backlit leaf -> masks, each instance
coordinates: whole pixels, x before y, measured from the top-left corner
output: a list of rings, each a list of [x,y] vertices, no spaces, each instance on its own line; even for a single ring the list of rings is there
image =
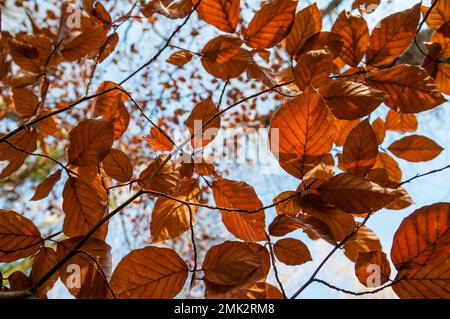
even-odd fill
[[[134,250],[122,259],[114,270],[110,283],[110,285],[119,299],[150,299],[173,298],[181,291],[186,281],[188,274],[188,268],[186,264],[175,251],[167,248],[151,247],[145,247],[140,249]]]
[[[432,140],[424,136],[418,135],[412,135],[410,136],[404,137],[394,142],[389,146],[389,150],[395,155],[400,158],[407,160],[411,162],[420,162],[432,160],[436,157],[443,151],[442,147]]]
[[[213,194],[217,206],[231,209],[235,209],[247,211],[251,211],[253,213],[241,212],[234,212],[222,210],[222,221],[227,228],[232,234],[241,239],[247,241],[260,241],[265,240],[265,214],[263,210],[258,210],[263,206],[252,186],[242,182],[234,181],[223,179],[213,181]]]

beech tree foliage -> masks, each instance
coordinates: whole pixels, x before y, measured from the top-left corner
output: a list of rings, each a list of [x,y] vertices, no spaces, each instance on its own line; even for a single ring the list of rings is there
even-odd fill
[[[25,14],[23,25],[1,24],[0,59],[1,103],[0,112],[1,203],[15,202],[16,210],[0,209],[0,262],[13,267],[25,259],[28,266],[0,276],[0,298],[45,297],[59,278],[75,298],[174,298],[185,288],[202,290],[206,298],[296,298],[314,282],[355,295],[369,294],[391,287],[400,298],[450,298],[450,203],[426,203],[406,217],[394,235],[392,247],[382,247],[377,236],[365,223],[381,209],[406,210],[414,202],[405,187],[425,175],[438,174],[450,165],[411,177],[398,166],[398,158],[414,163],[431,161],[444,152],[438,141],[416,133],[419,124],[417,114],[443,105],[450,90],[450,0],[434,0],[429,7],[419,4],[385,17],[371,30],[366,20],[381,0],[357,0],[336,16],[329,32],[323,29],[325,11],[313,2],[290,0],[245,1],[235,0],[154,0],[122,2],[66,1],[28,3],[24,1],[0,2],[4,16],[11,7]],[[217,138],[217,131],[238,125],[248,128],[268,127],[268,149],[288,176],[299,186],[295,189],[281,189],[271,203],[263,203],[249,181],[231,180],[227,173],[233,168],[197,155]],[[128,209],[137,211],[132,219],[122,221],[145,227],[147,245],[130,251],[113,267],[111,259],[112,243],[105,242],[111,220],[121,218]],[[300,266],[316,258],[302,238],[327,241],[331,251],[304,283],[299,283],[293,296],[287,295],[276,265]],[[340,249],[355,266],[355,275],[362,285],[360,292],[345,291],[315,277],[319,271],[326,271],[327,260]],[[198,222],[201,213],[219,215],[232,240],[203,245],[214,235]],[[163,43],[152,52],[141,52],[138,41],[124,30],[133,23],[143,33],[155,33]],[[51,213],[61,217],[51,229],[34,216],[29,202],[45,203]],[[99,69],[107,63],[120,67],[130,64],[121,80]],[[422,65],[402,63],[401,57],[412,48],[419,48]],[[431,39],[424,44],[417,37],[426,27],[432,30]],[[395,131],[403,136],[386,146],[385,137]],[[188,131],[188,138],[180,138],[176,130]],[[201,43],[202,50],[191,49],[191,42]],[[157,34],[160,23],[164,23],[164,34]],[[162,93],[152,91],[162,86]]]

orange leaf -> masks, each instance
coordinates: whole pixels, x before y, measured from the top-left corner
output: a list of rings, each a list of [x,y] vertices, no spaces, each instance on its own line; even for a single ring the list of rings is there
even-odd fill
[[[307,247],[304,243],[297,239],[291,238],[286,238],[277,241],[274,245],[274,252],[278,260],[279,260],[285,264],[293,266],[296,265],[300,265],[312,260],[310,253]]]
[[[301,208],[300,203],[298,196],[301,195],[296,192],[292,191],[286,191],[281,193],[273,199],[273,203],[276,204],[276,210],[278,215],[296,216],[300,212]]]
[[[146,137],[144,138],[148,145],[155,151],[170,151],[173,149],[174,145],[168,137],[168,135],[165,131],[161,129],[156,127],[152,127],[150,131],[150,137]]]
[[[330,80],[327,85],[321,87],[320,92],[327,104],[338,119],[353,120],[366,116],[375,110],[386,98],[386,94],[382,91],[370,87],[362,83],[352,81],[345,79],[334,80]]]
[[[286,48],[287,52],[291,55],[297,55],[298,51],[302,48],[306,41],[313,35],[321,31],[322,27],[322,18],[321,13],[315,2],[313,4],[299,11],[296,15],[294,24],[290,32],[286,38]]]
[[[240,11],[240,0],[202,0],[200,4],[196,9],[200,18],[206,22],[218,28],[219,30],[230,33],[234,33],[236,29],[237,25],[239,21]],[[198,0],[194,0],[193,3],[195,5],[200,1]]]
[[[13,211],[7,210],[0,210],[0,262],[9,263],[22,258],[28,257],[38,251],[42,240],[41,235],[38,229],[31,220],[28,219]]]
[[[322,80],[327,79],[333,70],[333,60],[332,56],[328,51],[324,50],[317,50],[315,51],[309,51],[301,55],[297,61],[296,66],[294,70],[294,78],[295,82],[300,90],[305,90],[307,86],[312,85],[317,88],[322,81]]]
[[[375,28],[370,36],[366,59],[366,64],[374,66],[386,65],[392,62],[398,57],[402,55],[405,50],[409,47],[414,36],[415,36],[420,17],[420,5],[418,4],[411,9],[396,13],[387,17],[380,21],[379,25]]]
[[[285,235],[298,229],[303,229],[303,231],[307,233],[309,237],[313,240],[319,239],[315,232],[308,229],[303,222],[303,219],[295,217],[292,217],[284,215],[279,215],[275,217],[275,218],[269,226],[269,231],[270,235],[278,237],[286,236]]]
[[[216,137],[221,126],[221,117],[215,115],[218,111],[217,107],[214,103],[211,98],[202,101],[195,106],[188,117],[185,122],[186,127],[188,127],[191,136],[195,136],[191,140],[191,144],[194,148],[198,148],[203,147],[207,145]]]
[[[380,118],[377,118],[372,124],[373,129],[376,135],[378,142],[378,143],[380,146],[383,142],[385,138],[386,132],[385,125],[384,121]]]
[[[189,52],[185,50],[179,50],[181,51],[174,52],[167,60],[168,63],[175,65],[179,67],[183,67],[183,66],[191,61],[193,57],[192,53]]]
[[[202,267],[204,271],[204,276],[207,282],[222,286],[230,286],[252,282],[262,279],[266,276],[270,266],[269,255],[265,248],[257,244],[232,241],[225,241],[224,243],[211,247],[206,254]]]
[[[307,226],[325,240],[333,244],[341,241],[349,235],[355,228],[355,222],[353,216],[340,209],[333,206],[323,200],[319,195],[313,194],[309,194],[303,198],[301,203],[302,207],[302,213],[297,216],[301,218],[304,225]]]
[[[280,107],[271,120],[269,135],[270,145],[272,153],[279,159],[281,167],[295,177],[302,178],[304,174],[319,164],[323,157],[332,149],[334,133],[332,129],[334,120],[333,116],[328,110],[324,102],[316,91],[309,87],[304,93],[294,98],[287,101],[284,105]]]
[[[388,97],[385,104],[398,112],[405,113],[416,113],[431,109],[447,101],[436,86],[432,78],[421,67],[408,65],[399,65],[391,68],[374,72],[369,75],[369,83],[378,89],[387,93]]]
[[[116,83],[109,81],[105,81],[100,84],[97,89],[95,95],[99,95],[94,98],[92,105],[93,113],[93,117],[104,116],[111,114],[110,108],[111,110],[116,102],[117,98],[120,95],[122,102],[124,103],[128,100],[128,96],[118,89],[113,89],[118,87]],[[106,91],[106,93],[101,93]]]
[[[237,77],[243,73],[247,67],[248,63],[252,62],[252,55],[247,51],[241,48],[242,40],[236,37],[225,35],[221,35],[209,41],[201,51],[202,57],[201,61],[203,66],[208,73],[215,77],[225,80],[231,79]]]
[[[79,252],[65,263],[60,269],[59,274],[61,281],[67,288],[70,294],[79,299],[93,299],[106,298],[108,291],[108,282],[111,277],[111,248],[105,241],[95,238],[89,238],[83,245]],[[64,257],[73,249],[83,237],[74,237],[58,242],[57,248],[57,256],[59,261]]]
[[[376,135],[368,120],[364,120],[350,132],[344,145],[344,148],[342,160],[346,172],[364,177],[375,164],[378,156],[378,144]]]
[[[399,113],[391,109],[388,113],[386,117],[386,130],[400,132],[400,133],[415,132],[418,126],[417,118],[415,114],[407,114]]]
[[[389,182],[387,186],[390,187],[397,187],[397,185],[401,182],[402,178],[402,172],[396,160],[386,153],[382,152],[380,152],[376,162],[373,168],[375,168],[373,169],[382,168],[386,170],[387,175]]]
[[[96,165],[102,161],[107,156],[111,149],[114,139],[114,133],[113,122],[108,121],[88,119],[79,122],[77,126],[70,131],[69,136],[70,144],[67,151],[69,164],[81,167],[86,166]]]
[[[369,36],[367,23],[363,17],[343,11],[342,11],[336,20],[331,30],[331,31],[340,35],[343,42],[343,48],[340,57],[344,63],[350,66],[357,67],[366,52],[367,45],[369,41]]]
[[[133,173],[133,167],[131,162],[127,155],[123,152],[117,149],[112,148],[103,161],[103,167],[107,175],[121,183],[125,183],[131,180]]]
[[[449,230],[450,212],[450,203],[438,203],[420,208],[404,219],[395,234],[391,251],[391,258],[393,263],[398,271],[397,278],[402,280],[393,286],[394,291],[402,298],[449,298],[450,294],[447,288],[450,280],[448,269],[449,269],[449,251],[450,234]]]
[[[400,139],[391,144],[388,149],[395,155],[400,158],[404,159],[411,162],[420,162],[432,160],[436,157],[442,152],[443,148],[436,143],[432,140],[424,136],[416,135],[412,135]]]
[[[44,247],[34,256],[30,274],[30,280],[35,284],[55,266],[58,262],[58,258],[55,249]],[[57,273],[44,283],[44,285],[38,290],[37,295],[41,298],[45,298],[47,292],[51,289],[58,278],[58,274]]]
[[[31,128],[32,129],[27,129],[20,132],[8,140],[10,144],[14,145],[15,147],[10,146],[8,143],[4,143],[0,144],[0,161],[7,161],[9,162],[7,166],[2,169],[0,176],[0,180],[10,175],[18,170],[23,164],[28,156],[28,154],[23,152],[22,150],[31,153],[35,151],[37,147],[37,133],[35,129]],[[16,148],[22,149],[20,151]]]
[[[36,112],[39,106],[39,102],[38,98],[30,89],[24,88],[13,88],[12,90],[13,94],[14,106],[16,112],[24,117],[28,117],[33,116]]]
[[[439,63],[440,59],[445,59],[450,56],[450,36],[449,38],[450,30],[450,24],[446,24],[440,29],[432,35],[431,40],[432,42],[424,44],[428,50],[428,54],[425,58],[422,65],[426,70],[430,76],[434,78],[436,84],[441,91],[446,94],[450,94],[450,65],[446,63]]]
[[[104,45],[107,39],[107,33],[102,25],[94,25],[84,31],[73,39],[68,42],[63,44],[61,52],[62,55],[66,61],[76,61],[81,59],[92,53],[99,48]]]
[[[66,182],[62,195],[63,199],[62,208],[65,215],[63,228],[64,234],[71,237],[84,235],[90,231],[101,219],[105,213],[106,207],[96,189],[82,179],[77,177],[70,177]],[[102,227],[94,236],[103,239],[106,235],[107,227]]]
[[[115,32],[109,36],[108,37],[104,45],[104,48],[100,50],[98,58],[99,63],[103,62],[115,49],[119,41],[119,37],[117,33]],[[97,4],[101,4],[98,1]]]
[[[389,277],[391,272],[390,266],[385,253],[378,250],[374,250],[369,252],[363,252],[359,253],[358,257],[355,264],[355,272],[357,277],[361,284],[367,287],[374,288],[383,285],[389,281]]]
[[[337,119],[334,123],[334,129],[336,133],[336,135],[334,143],[338,146],[343,146],[346,140],[349,133],[360,123],[360,119],[350,121]]]
[[[37,187],[35,192],[33,196],[30,200],[35,201],[40,200],[47,197],[54,187],[56,183],[60,180],[61,176],[61,169],[58,169],[53,173],[40,182],[40,183]]]
[[[167,248],[153,247],[145,247],[141,249],[134,250],[121,260],[114,271],[110,283],[111,288],[114,290],[118,298],[125,299],[165,299],[175,297],[182,289],[186,281],[188,274],[188,268],[186,264],[175,251]]]
[[[216,205],[224,208],[251,211],[253,213],[241,212],[234,212],[222,210],[222,221],[226,227],[232,234],[241,239],[247,241],[260,241],[265,240],[265,214],[263,210],[257,211],[263,206],[256,193],[252,187],[244,182],[240,182],[223,179],[213,181],[213,193]]]
[[[349,213],[358,214],[372,213],[381,209],[388,205],[401,196],[397,190],[382,187],[374,183],[356,176],[343,173],[331,178],[317,189],[327,202],[332,204]]]
[[[163,167],[162,164],[166,161],[166,157],[159,156],[151,162],[149,166],[140,173],[138,182],[141,187],[145,189],[163,193],[171,193],[175,192],[179,189],[181,181],[181,176],[180,171],[182,166],[169,160]]]
[[[438,1],[431,12],[429,14],[426,20],[427,25],[432,29],[438,30],[445,24],[450,20],[450,3],[447,1]],[[423,15],[425,16],[430,8],[422,5],[421,10]]]
[[[150,223],[150,229],[152,236],[152,242],[159,242],[177,237],[190,228],[191,218],[193,223],[195,218],[194,214],[198,211],[198,206],[191,206],[191,210],[189,210],[188,206],[182,203],[172,199],[164,197],[159,197],[154,206]],[[197,203],[198,196],[200,191],[198,181],[194,179],[184,179],[178,191],[170,196],[172,196],[181,201],[192,203]]]
[[[249,47],[257,49],[264,49],[272,47],[283,40],[289,33],[294,23],[296,9],[298,4],[298,0],[272,0],[267,3],[263,3],[261,8],[255,15],[246,29],[243,29],[243,35],[246,43]]]
[[[345,256],[347,256],[351,261],[356,262],[358,255],[362,253],[366,253],[375,250],[381,250],[382,248],[380,241],[374,232],[366,226],[358,224],[359,228],[358,232],[354,235],[347,241],[345,242],[344,246],[344,250]]]

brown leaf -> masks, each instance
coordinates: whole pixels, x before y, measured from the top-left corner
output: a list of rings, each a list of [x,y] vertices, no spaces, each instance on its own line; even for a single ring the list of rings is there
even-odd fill
[[[321,13],[315,2],[309,6],[299,11],[296,15],[294,24],[290,32],[286,38],[286,49],[289,54],[293,56],[298,54],[298,52],[303,46],[306,41],[313,35],[321,31],[322,27],[322,18]]]
[[[273,203],[276,204],[276,210],[278,215],[296,216],[300,212],[301,208],[299,198],[300,194],[296,192],[292,191],[286,191],[281,193],[273,199]]]
[[[312,260],[310,253],[307,247],[304,243],[297,239],[291,238],[285,238],[277,241],[274,245],[274,252],[278,260],[279,260],[285,264],[293,266],[296,265],[300,265]]]
[[[216,205],[224,208],[251,211],[253,213],[240,212],[222,211],[222,221],[226,227],[232,234],[241,239],[247,241],[261,241],[265,240],[265,214],[263,210],[257,211],[263,206],[256,193],[252,187],[244,182],[240,182],[223,179],[213,181],[213,193]]]
[[[144,138],[148,145],[155,151],[167,152],[172,150],[174,146],[174,145],[169,138],[167,132],[161,129],[156,127],[152,127],[150,131],[150,136]]]
[[[167,60],[168,63],[175,65],[179,67],[183,67],[183,66],[191,61],[193,57],[192,53],[191,53],[188,51],[184,50],[180,50],[173,53]]]
[[[7,210],[0,210],[0,262],[9,263],[19,259],[28,257],[38,251],[42,241],[41,235],[38,229],[31,220],[28,219],[13,211]]]
[[[317,189],[327,202],[332,204],[349,213],[358,214],[372,213],[381,209],[388,205],[401,196],[397,190],[382,187],[374,183],[356,176],[343,173],[331,178]]]
[[[63,44],[61,52],[62,55],[66,61],[76,61],[82,59],[88,55],[93,53],[103,45],[104,45],[107,39],[107,33],[102,25],[95,25],[87,29],[70,41]]]
[[[14,106],[17,113],[25,117],[29,117],[34,115],[37,111],[39,105],[39,101],[37,96],[29,89],[25,88],[13,88],[12,90],[13,94]]]
[[[381,168],[385,169],[387,174],[388,179],[388,183],[387,187],[397,187],[397,185],[401,182],[402,178],[402,172],[396,160],[386,153],[382,152],[380,152],[378,156],[377,161],[374,166],[373,169]]]
[[[0,161],[7,161],[9,162],[7,166],[2,169],[0,176],[0,180],[10,175],[18,170],[23,164],[28,156],[29,155],[21,150],[32,153],[36,150],[37,146],[37,133],[35,129],[31,128],[32,129],[26,129],[21,131],[8,140],[10,144],[14,145],[15,147],[12,146],[7,143],[0,144]]]
[[[125,153],[120,150],[112,148],[103,161],[103,167],[107,175],[121,183],[125,183],[130,181],[133,175],[133,167],[131,162],[129,158]]]
[[[152,237],[152,242],[158,243],[159,242],[177,237],[190,228],[191,218],[191,214],[187,205],[172,199],[164,197],[159,197],[154,206],[150,223],[150,229]],[[170,195],[181,201],[197,204],[198,196],[200,191],[197,179],[189,179],[185,178],[182,183],[179,190],[175,193]],[[191,206],[192,218],[192,223],[194,222],[195,214],[198,210],[198,206]]]
[[[117,98],[119,95],[123,103],[127,102],[128,96],[118,89],[113,88],[119,88],[117,84],[113,82],[109,81],[105,81],[100,84],[97,89],[95,95],[99,95],[93,99],[92,108],[94,117],[103,116],[110,114],[113,107],[113,105],[117,103]],[[101,93],[106,91],[106,93]]]
[[[167,248],[151,247],[145,247],[141,249],[134,250],[122,259],[115,269],[110,282],[110,285],[115,292],[118,298],[125,299],[165,299],[175,297],[182,289],[186,281],[188,274],[188,268],[186,264],[175,251]]]
[[[345,256],[347,256],[351,261],[356,262],[358,255],[362,253],[365,253],[376,250],[381,250],[382,248],[380,241],[374,232],[366,226],[358,224],[360,227],[357,233],[350,238],[349,240],[345,242],[344,246],[344,250]]]
[[[355,272],[357,277],[361,284],[367,287],[374,288],[383,285],[389,281],[389,277],[391,272],[390,265],[384,252],[378,250],[374,250],[369,252],[361,252],[358,256],[355,265]]]
[[[64,234],[70,237],[86,235],[101,219],[105,212],[106,208],[97,190],[84,180],[77,177],[71,177],[66,181],[62,195],[63,199],[62,208],[65,215],[63,228]],[[108,228],[103,227],[93,235],[104,240]]]
[[[414,36],[415,36],[420,17],[420,5],[417,4],[411,9],[396,13],[387,17],[380,21],[379,26],[375,28],[370,36],[366,59],[366,64],[374,66],[386,65],[392,62],[398,57],[402,55],[405,50],[409,47]]]
[[[80,249],[78,253],[67,261],[59,270],[59,276],[61,281],[67,288],[70,294],[79,299],[93,299],[106,298],[109,290],[107,284],[111,277],[112,262],[111,261],[111,248],[105,241],[95,238],[89,238]],[[82,237],[74,237],[59,242],[57,246],[57,252],[58,260],[63,259],[68,253],[74,249]]]
[[[219,30],[230,33],[234,33],[236,29],[237,25],[239,21],[240,11],[240,0],[202,0],[202,1],[196,10],[200,18],[206,22],[218,28]],[[196,5],[200,0],[193,0],[193,5]]]
[[[386,122],[385,124],[386,130],[396,131],[401,133],[414,132],[418,129],[418,123],[417,118],[415,114],[407,114],[399,113],[391,109],[388,113],[386,118]]]
[[[353,216],[331,205],[323,200],[319,195],[309,194],[302,199],[302,214],[297,215],[302,219],[303,224],[316,233],[321,237],[331,243],[334,244],[341,241],[349,235],[355,228],[355,222]]]
[[[337,119],[334,123],[334,129],[336,133],[335,139],[334,143],[338,146],[343,146],[347,138],[349,133],[360,123],[360,119],[350,121]]]
[[[386,134],[385,124],[383,120],[381,118],[377,118],[372,124],[372,127],[376,135],[378,143],[380,146],[382,144],[385,138]]]
[[[270,48],[282,41],[289,33],[294,23],[296,9],[298,4],[298,0],[271,0],[270,2],[264,3],[259,11],[255,15],[249,24],[247,28],[243,29],[242,34],[247,45],[252,48],[259,49],[263,49]]]
[[[169,160],[169,161],[162,166],[162,164],[166,161],[166,157],[159,156],[151,162],[149,166],[140,173],[139,178],[139,184],[143,189],[164,193],[171,193],[175,192],[179,189],[181,182],[181,176],[180,172],[181,168],[181,165],[173,162]]]
[[[432,205],[420,208],[404,219],[394,236],[393,245],[391,251],[391,258],[393,263],[398,271],[397,278],[401,280],[393,286],[394,291],[402,298],[449,298],[450,294],[447,288],[450,283],[449,262],[450,251],[448,247],[450,242],[449,221],[450,203],[437,203]]]
[[[334,80],[330,80],[327,85],[321,87],[320,92],[323,98],[333,113],[338,119],[349,120],[355,120],[371,113],[386,99],[386,94],[382,91],[370,87],[362,83],[345,79]]]
[[[225,35],[221,35],[209,41],[201,51],[202,57],[201,62],[206,71],[213,76],[224,80],[228,80],[237,77],[243,73],[252,59],[251,53],[241,48],[242,40],[236,37]]]
[[[364,177],[376,163],[378,152],[378,144],[377,137],[373,129],[368,120],[364,120],[350,132],[344,145],[344,148],[342,160],[346,172]]]
[[[388,149],[395,155],[400,158],[404,159],[411,162],[420,162],[432,160],[436,157],[443,151],[442,147],[432,140],[424,136],[418,135],[410,135],[394,142],[390,145]]]
[[[363,17],[358,15],[342,11],[336,20],[331,30],[331,31],[340,35],[343,42],[343,48],[340,57],[344,63],[350,66],[357,67],[359,63],[365,54],[369,40],[369,36],[367,23]]]
[[[318,50],[314,51],[309,51],[301,55],[297,61],[297,64],[294,70],[294,78],[295,82],[300,90],[305,90],[309,85],[313,85],[314,87],[318,87],[323,80],[328,78],[330,74],[333,70],[333,60],[332,56],[328,51],[324,50]]]
[[[54,187],[56,183],[60,180],[61,176],[61,169],[58,169],[39,183],[33,196],[33,197],[29,200],[34,201],[40,200],[47,197]]]
[[[304,93],[288,101],[278,109],[271,121],[269,136],[271,151],[279,160],[281,167],[290,174],[298,178],[302,178],[304,174],[319,164],[324,156],[332,149],[334,135],[332,129],[334,119],[318,93],[313,88],[307,88]]]
[[[42,34],[36,35],[18,34],[15,38],[11,38],[8,40],[8,44],[13,61],[21,68],[26,71],[32,72],[38,74],[43,70],[48,61],[50,66],[56,64],[56,58],[49,60],[50,55],[52,54],[53,48],[52,40],[48,37]]]
[[[109,35],[104,45],[104,48],[100,50],[98,58],[99,63],[103,62],[115,49],[119,41],[119,36],[116,31],[113,34]],[[97,4],[101,4],[98,1]]]
[[[259,245],[251,243],[246,243],[234,241],[225,241],[224,243],[211,247],[206,254],[202,267],[205,279],[209,282],[221,286],[230,286],[252,282],[262,279],[266,276],[270,266],[269,255],[266,249]]]
[[[30,280],[35,284],[42,278],[58,263],[58,258],[55,249],[44,247],[34,256],[30,274]],[[45,298],[46,294],[54,285],[58,278],[58,273],[49,278],[38,291],[37,294],[40,298]]]
[[[450,20],[450,4],[446,1],[438,1],[431,12],[429,14],[426,20],[427,25],[432,29],[438,30],[445,24]],[[422,5],[421,10],[423,15],[425,16],[430,8]]]
[[[194,148],[198,148],[203,147],[207,145],[218,135],[221,124],[221,117],[216,115],[218,109],[211,98],[202,101],[195,106],[188,117],[185,122],[186,127],[188,127],[191,136],[195,136],[191,140],[191,144]]]
[[[431,77],[421,67],[408,65],[399,65],[391,68],[374,72],[369,75],[369,83],[378,89],[388,93],[388,98],[384,103],[396,111],[403,113],[416,113],[431,109],[447,101],[442,95]]]
[[[81,167],[86,166],[96,165],[102,161],[107,156],[111,149],[114,139],[114,133],[113,122],[108,121],[88,119],[79,122],[77,126],[70,131],[69,136],[70,145],[67,152],[69,164]]]
[[[284,215],[277,215],[269,226],[269,231],[270,235],[278,237],[286,236],[285,235],[298,229],[303,229],[303,231],[307,233],[309,237],[313,240],[320,239],[315,232],[310,230],[305,225],[302,218],[293,217]]]

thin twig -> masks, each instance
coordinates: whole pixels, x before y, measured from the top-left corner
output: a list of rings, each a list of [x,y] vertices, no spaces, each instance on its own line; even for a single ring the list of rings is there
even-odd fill
[[[276,261],[272,245],[270,237],[270,235],[266,233],[266,237],[269,249],[269,251],[274,272],[275,277],[278,284],[282,293],[284,299],[287,299],[287,295],[286,294],[282,283],[280,278],[279,277],[278,270],[276,265]]]

